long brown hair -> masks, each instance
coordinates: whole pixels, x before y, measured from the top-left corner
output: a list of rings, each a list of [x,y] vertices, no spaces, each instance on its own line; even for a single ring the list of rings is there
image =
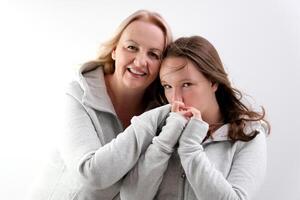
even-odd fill
[[[200,72],[209,80],[213,83],[218,83],[218,88],[215,94],[223,118],[223,122],[229,124],[229,130],[228,137],[234,141],[240,140],[243,141],[249,141],[256,137],[259,132],[255,130],[250,135],[243,132],[247,122],[256,121],[264,121],[267,125],[269,134],[270,127],[269,123],[265,119],[265,110],[262,106],[262,113],[256,112],[247,107],[241,100],[243,96],[241,92],[237,89],[232,87],[217,51],[209,41],[200,36],[194,36],[190,37],[182,37],[173,42],[165,51],[164,58],[169,57],[181,57],[186,58],[192,61]],[[162,87],[159,88],[158,101],[161,103],[168,103]],[[209,131],[207,136],[208,138],[210,133]]]

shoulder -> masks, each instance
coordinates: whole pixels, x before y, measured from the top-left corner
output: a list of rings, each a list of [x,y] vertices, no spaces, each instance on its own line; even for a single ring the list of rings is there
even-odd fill
[[[261,121],[254,121],[252,122],[247,122],[245,127],[244,130],[246,134],[250,134],[254,132],[252,131],[256,131],[259,133],[251,140],[246,142],[244,141],[237,141],[236,143],[237,147],[237,151],[240,151],[244,149],[252,149],[253,152],[260,152],[265,151],[266,147],[266,139],[268,130],[266,125],[265,122]]]
[[[259,132],[259,134],[264,134],[262,135],[267,136],[268,130],[269,132],[268,127],[268,126],[265,121],[259,120],[261,121],[252,121],[246,122],[246,124],[244,128],[245,135],[246,134],[252,134],[254,130]]]

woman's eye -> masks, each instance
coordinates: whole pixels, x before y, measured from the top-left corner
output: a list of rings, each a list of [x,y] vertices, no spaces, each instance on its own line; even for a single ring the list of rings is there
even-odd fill
[[[184,82],[183,87],[187,87],[191,86],[191,83],[185,83]]]
[[[153,59],[159,60],[160,58],[161,57],[157,54],[153,52],[149,52],[150,57],[155,58]]]
[[[134,45],[131,45],[127,46],[127,49],[132,50],[135,50],[133,51],[137,50],[137,47],[133,46]]]

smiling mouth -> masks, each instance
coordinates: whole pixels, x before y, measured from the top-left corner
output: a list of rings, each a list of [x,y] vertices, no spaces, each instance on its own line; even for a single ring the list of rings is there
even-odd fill
[[[146,73],[141,71],[131,68],[127,68],[128,71],[133,74],[139,76],[144,76],[148,74]]]

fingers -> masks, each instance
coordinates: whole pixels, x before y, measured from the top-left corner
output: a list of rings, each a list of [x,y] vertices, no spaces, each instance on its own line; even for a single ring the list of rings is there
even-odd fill
[[[186,105],[182,102],[178,101],[174,101],[172,104],[171,111],[174,112],[175,112],[181,115],[187,119],[188,119],[190,118],[186,116],[189,116],[185,113],[187,112],[185,106]]]
[[[202,118],[200,110],[197,109],[193,107],[186,107],[186,110],[188,114],[189,112],[189,116],[196,118],[200,120],[202,120]]]
[[[185,110],[185,104],[182,102],[178,101],[174,101],[172,104],[171,111],[174,112],[179,112]]]
[[[189,107],[185,106],[186,105],[182,102],[178,101],[174,101],[172,104],[171,111],[174,112],[175,112],[184,116],[184,117],[190,119],[188,118],[194,117],[200,120],[202,120],[201,112],[197,109],[193,107]]]
[[[189,111],[185,111],[182,113],[185,118],[189,119],[194,116],[193,115],[190,111]]]

